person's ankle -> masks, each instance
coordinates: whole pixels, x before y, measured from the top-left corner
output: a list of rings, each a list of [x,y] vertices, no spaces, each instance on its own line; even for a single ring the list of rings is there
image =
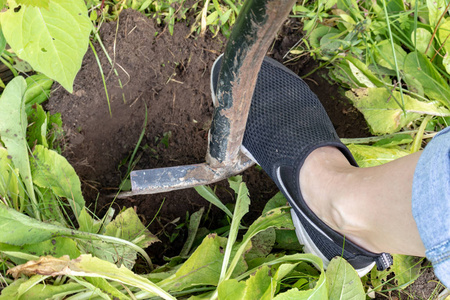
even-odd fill
[[[346,219],[341,208],[341,192],[340,187],[342,186],[346,176],[353,168],[343,154],[336,147],[322,147],[315,150],[308,156],[303,165],[300,172],[300,186],[303,198],[311,210],[323,221],[334,230],[340,231],[345,230],[346,223]]]
[[[326,224],[331,228],[345,236],[351,241],[372,252],[379,252],[377,248],[370,243],[366,238],[367,227],[365,221],[364,212],[354,210],[354,205],[361,195],[353,188],[355,179],[359,176],[358,172],[360,169],[351,165],[341,151],[333,147],[323,147],[315,150],[308,156],[303,165],[300,172],[300,186],[303,198],[310,209]]]

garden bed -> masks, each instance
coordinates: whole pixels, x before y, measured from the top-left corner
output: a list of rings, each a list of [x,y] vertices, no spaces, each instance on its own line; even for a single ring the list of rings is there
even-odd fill
[[[89,50],[84,59],[83,66],[75,81],[74,93],[70,94],[60,87],[55,88],[46,107],[53,113],[61,113],[66,135],[64,155],[74,167],[82,182],[83,192],[88,206],[100,216],[111,205],[119,210],[123,207],[134,207],[151,232],[155,233],[162,242],[153,244],[146,250],[158,265],[164,263],[163,257],[171,257],[177,255],[184,243],[187,232],[186,216],[211,205],[192,189],[153,195],[146,195],[117,199],[113,197],[126,174],[129,158],[139,140],[147,108],[148,121],[145,127],[145,134],[137,153],[134,169],[156,168],[203,162],[207,146],[207,135],[213,112],[209,84],[210,69],[214,61],[223,50],[227,40],[220,35],[214,38],[208,33],[203,37],[188,37],[190,28],[183,22],[175,23],[174,35],[136,11],[126,10],[120,16],[119,23],[112,22],[103,24],[99,35],[109,55],[115,63],[116,75],[98,43],[94,44],[103,68],[110,105],[110,111],[100,71],[94,53]],[[325,70],[319,70],[305,80],[323,103],[340,137],[344,138],[365,137],[370,135],[363,117],[349,102],[340,87],[328,81]],[[254,168],[244,172],[243,177],[249,189],[252,202],[246,221],[250,223],[259,216],[265,204],[277,191],[276,186],[264,172]],[[302,36],[301,26],[294,18],[286,23],[268,55],[282,62],[285,54]],[[318,66],[308,55],[298,60],[287,64],[296,74],[305,75]],[[410,288],[410,294],[420,293],[422,298],[431,294],[436,284],[428,282],[435,277],[427,271],[427,280]],[[224,213],[212,207],[204,224],[208,229],[219,228]],[[217,191],[220,199],[227,203],[232,201],[227,182],[220,182]]]

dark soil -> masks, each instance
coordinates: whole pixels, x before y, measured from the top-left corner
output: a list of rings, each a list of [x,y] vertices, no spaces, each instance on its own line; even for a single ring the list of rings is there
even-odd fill
[[[92,51],[88,51],[74,85],[74,93],[70,94],[61,88],[55,88],[47,105],[48,111],[61,113],[66,134],[66,147],[63,153],[74,167],[82,181],[83,191],[87,203],[98,215],[102,215],[110,205],[119,210],[123,207],[134,207],[146,225],[153,221],[148,228],[163,241],[152,246],[147,250],[156,263],[163,264],[163,257],[177,256],[185,240],[185,227],[175,228],[185,222],[187,212],[191,214],[203,207],[211,207],[193,189],[113,200],[112,195],[118,191],[118,187],[126,174],[129,156],[135,148],[143,128],[147,107],[148,121],[145,125],[145,134],[137,153],[135,170],[182,165],[204,162],[207,146],[207,135],[213,112],[209,84],[210,69],[214,61],[225,47],[225,38],[219,37],[187,38],[190,28],[184,23],[176,23],[173,36],[140,13],[128,9],[120,15],[119,26],[115,23],[104,23],[99,33],[108,53],[115,65],[116,75],[98,43],[94,44],[104,72],[111,110],[110,114],[98,64]],[[326,69],[313,74],[305,80],[322,101],[340,137],[363,137],[369,135],[364,119],[349,103],[338,86],[330,83],[326,78]],[[251,211],[246,217],[249,223],[259,215],[266,202],[277,192],[276,186],[263,171],[252,168],[243,173],[244,180],[248,185],[252,202]],[[302,36],[300,25],[295,19],[286,23],[268,54],[281,62],[285,54]],[[304,57],[287,65],[301,76],[318,66],[310,57]],[[220,227],[223,213],[212,207],[204,226],[211,229]],[[224,181],[217,185],[217,193],[224,202],[232,202],[232,197]]]

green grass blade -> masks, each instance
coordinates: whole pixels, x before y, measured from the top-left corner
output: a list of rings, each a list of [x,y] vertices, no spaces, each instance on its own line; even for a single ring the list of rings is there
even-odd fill
[[[197,193],[200,195],[205,199],[223,211],[231,218],[233,218],[233,214],[231,212],[221,201],[215,194],[213,190],[208,186],[197,186],[193,188],[197,191]]]
[[[394,45],[394,41],[391,29],[390,22],[387,10],[386,1],[387,0],[383,0],[383,7],[385,15],[387,27],[389,35],[389,39],[391,46],[393,54],[393,59],[395,63],[395,68],[397,80],[397,82],[401,83],[401,79],[399,69],[396,53]],[[403,94],[403,92],[401,84],[399,84],[400,93],[401,101],[402,105],[400,106],[405,113]]]
[[[98,56],[94,46],[90,40],[89,43],[89,44],[93,52],[96,59],[96,61],[99,67],[100,72],[102,79],[105,92],[107,100],[110,116],[112,116],[111,108],[108,91],[107,88],[106,81],[101,63]]]

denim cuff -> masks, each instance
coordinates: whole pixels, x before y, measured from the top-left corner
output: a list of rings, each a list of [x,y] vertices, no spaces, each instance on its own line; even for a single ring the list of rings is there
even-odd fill
[[[450,287],[450,176],[450,126],[435,136],[426,147],[420,157],[415,170],[412,192],[412,212],[421,238],[426,250],[426,256],[433,264],[436,276],[448,287]]]
[[[431,262],[433,266],[435,274],[441,281],[446,287],[450,287],[450,240],[448,240],[426,251],[426,256]]]

